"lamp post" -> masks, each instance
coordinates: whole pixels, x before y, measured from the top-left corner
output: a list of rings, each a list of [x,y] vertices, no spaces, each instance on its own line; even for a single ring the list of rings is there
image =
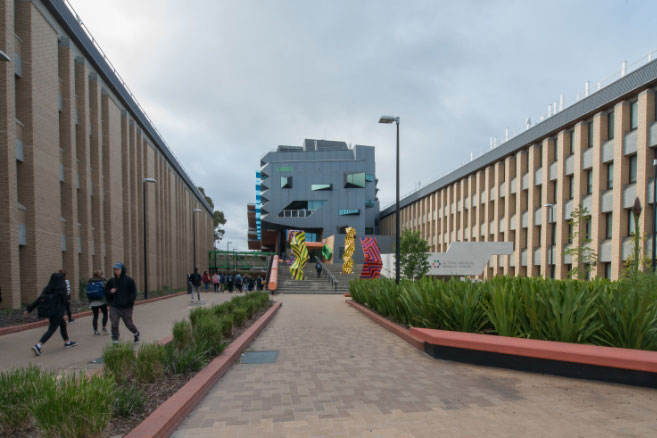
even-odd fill
[[[399,202],[400,194],[400,164],[399,141],[399,132],[400,118],[392,116],[381,116],[379,122],[380,123],[389,124],[395,122],[396,124],[396,193],[395,216],[396,235],[395,236],[395,280],[397,285],[399,285],[400,279],[400,200]]]
[[[656,240],[657,234],[657,159],[653,159],[653,225],[652,248],[652,269],[654,273],[656,270],[657,244]]]
[[[549,265],[549,274],[552,279],[553,275],[553,249],[552,240],[554,237],[552,232],[549,236],[551,240],[548,240],[549,245],[549,252],[550,256]],[[550,213],[548,221],[550,228],[552,227],[553,219],[553,213],[554,205],[549,203],[548,203],[544,205],[545,208],[549,208]]]
[[[148,271],[147,248],[147,236],[146,213],[146,183],[156,183],[157,181],[153,178],[144,178],[142,184],[142,188],[143,216],[143,234],[144,256],[144,299],[148,298]]]
[[[229,247],[232,243],[231,241],[227,241],[227,250],[226,254],[227,268],[229,272],[230,270],[230,268]]]
[[[197,268],[196,261],[196,221],[196,217],[194,213],[198,213],[202,212],[202,210],[198,208],[193,208],[192,212],[193,238],[193,268],[195,269]]]

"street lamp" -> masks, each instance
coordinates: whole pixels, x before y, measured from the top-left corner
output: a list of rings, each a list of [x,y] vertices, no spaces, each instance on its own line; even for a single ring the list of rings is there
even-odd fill
[[[0,50],[0,61],[4,61],[9,62],[11,61],[11,59],[4,51]]]
[[[230,264],[229,251],[229,247],[232,243],[231,241],[227,241],[227,249],[226,256],[227,266],[227,270],[230,271]]]
[[[553,270],[554,266],[553,255],[553,250],[552,239],[554,239],[553,233],[549,235],[550,239],[548,241],[549,247],[550,261],[549,260],[550,277],[552,278],[554,277]],[[554,204],[548,203],[544,205],[545,208],[549,208],[550,214],[548,221],[550,228],[552,228],[553,218],[553,214]]]
[[[146,183],[158,183],[154,178],[143,178],[142,190],[143,198],[142,196],[143,208],[143,234],[144,256],[144,299],[148,298],[148,272],[147,249],[147,236],[146,213]]]
[[[399,285],[400,279],[400,207],[399,203],[400,193],[400,165],[399,142],[399,130],[400,118],[391,116],[381,116],[379,122],[379,123],[390,124],[394,122],[396,123],[396,197],[395,220],[396,230],[395,243],[396,245],[395,252],[396,284]]]
[[[193,268],[197,269],[196,260],[196,221],[196,217],[193,213],[192,217],[193,233]],[[198,213],[202,212],[202,210],[198,208],[195,208],[191,211],[194,213]]]

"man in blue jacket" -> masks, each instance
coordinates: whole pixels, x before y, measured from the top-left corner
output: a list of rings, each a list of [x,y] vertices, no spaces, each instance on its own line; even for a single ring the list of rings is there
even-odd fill
[[[122,263],[118,262],[113,265],[114,276],[106,283],[105,292],[110,309],[111,332],[113,341],[116,345],[119,341],[119,325],[121,318],[129,330],[134,334],[134,343],[139,343],[140,334],[133,322],[132,317],[135,299],[137,295],[135,283],[133,279],[126,275],[126,268]]]

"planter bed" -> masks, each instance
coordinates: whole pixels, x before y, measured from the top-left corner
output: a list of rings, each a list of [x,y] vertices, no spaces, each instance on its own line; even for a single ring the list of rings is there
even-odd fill
[[[390,321],[366,307],[352,301],[346,302],[371,319],[415,346],[421,345],[424,352],[435,358],[451,360],[480,365],[491,366],[563,376],[657,388],[657,352],[581,344],[567,343],[481,334],[448,331],[413,327],[409,329]]]

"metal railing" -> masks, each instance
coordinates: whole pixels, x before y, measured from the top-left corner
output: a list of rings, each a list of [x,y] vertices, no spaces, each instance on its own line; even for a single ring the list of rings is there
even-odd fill
[[[336,292],[339,284],[339,282],[335,277],[331,271],[326,268],[326,267],[317,256],[313,256],[315,263],[319,263],[321,265],[322,269],[322,273],[331,284],[331,288],[332,286]]]

